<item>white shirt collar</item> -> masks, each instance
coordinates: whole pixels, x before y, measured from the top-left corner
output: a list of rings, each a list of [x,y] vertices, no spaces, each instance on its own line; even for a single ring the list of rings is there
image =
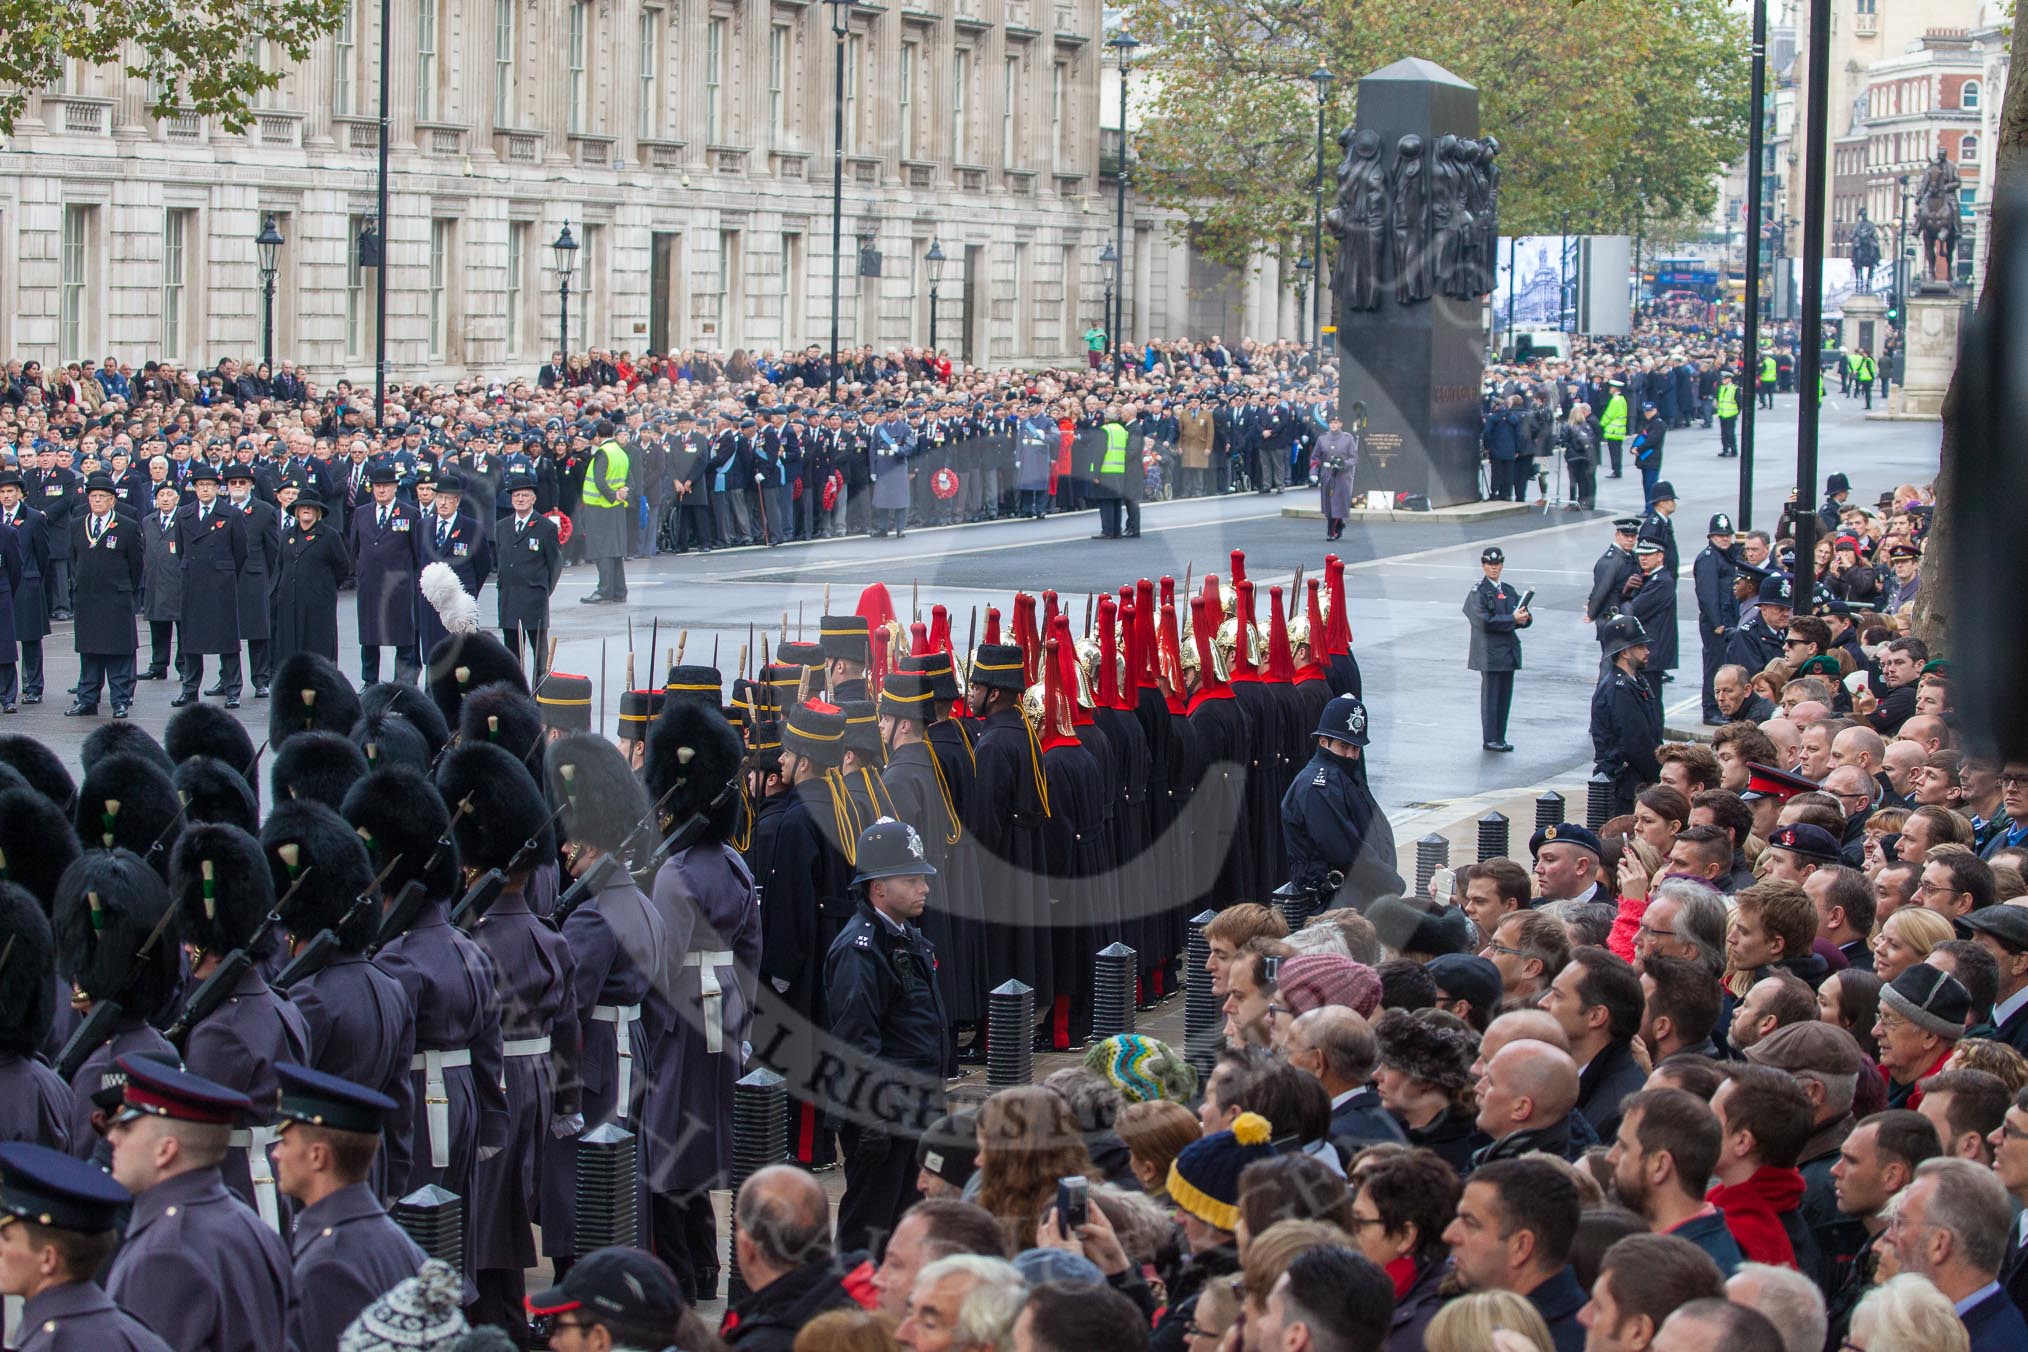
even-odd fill
[[[1996,1003],[1992,1012],[1992,1021],[1996,1028],[2003,1025],[2016,1013],[2028,1006],[2028,986],[2007,999]]]

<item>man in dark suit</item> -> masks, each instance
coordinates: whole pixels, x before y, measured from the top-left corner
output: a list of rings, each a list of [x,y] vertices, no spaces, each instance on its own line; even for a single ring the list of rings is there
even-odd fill
[[[550,599],[564,566],[555,523],[535,512],[536,488],[532,476],[522,475],[509,478],[503,485],[511,507],[510,515],[501,520],[497,545],[497,582],[499,621],[504,643],[519,661],[522,635],[526,635],[532,647],[535,678],[538,682],[548,669],[548,635]]]
[[[39,510],[25,502],[23,476],[16,470],[0,470],[0,523],[17,534],[20,554],[19,577],[10,576],[14,633],[20,652],[18,688],[10,673],[0,676],[0,710],[13,706],[18,694],[20,704],[40,704],[43,688],[42,640],[51,631],[44,580],[52,575],[47,520]]]
[[[1378,1058],[1378,1046],[1367,1022],[1350,1007],[1327,1004],[1298,1015],[1290,1030],[1286,1053],[1289,1063],[1316,1076],[1331,1097],[1332,1109],[1329,1138],[1344,1162],[1368,1144],[1404,1141],[1400,1127],[1381,1105],[1379,1095],[1370,1083]]]
[[[227,506],[244,517],[247,546],[246,562],[238,577],[237,600],[241,638],[246,642],[255,699],[266,699],[272,671],[269,619],[270,601],[279,567],[280,512],[258,493],[261,468],[242,461],[225,468],[224,474],[229,500]]]
[[[109,684],[113,718],[126,719],[133,696],[137,639],[135,612],[143,564],[143,549],[139,530],[131,520],[116,515],[117,489],[111,476],[95,473],[86,483],[87,512],[71,522],[72,556],[75,562],[75,648],[80,657],[80,676],[75,703],[65,711],[67,716],[96,716],[101,685]]]
[[[1971,938],[1995,957],[1998,963],[1999,985],[1989,1020],[1996,1030],[1991,1036],[2028,1055],[2028,908],[2004,905],[1982,908],[1958,919],[1958,925],[1971,932]]]
[[[357,508],[348,524],[348,544],[354,562],[362,680],[369,684],[379,680],[380,648],[391,645],[395,650],[396,680],[413,683],[420,673],[417,611],[421,563],[417,508],[396,499],[400,475],[392,462],[381,459],[366,472],[372,497]]]
[[[464,508],[464,479],[448,467],[436,474],[433,499],[418,526],[419,568],[439,561],[452,568],[465,592],[476,600],[493,568],[489,521],[483,524]],[[434,607],[421,598],[418,582],[419,641],[425,658],[447,634]]]
[[[219,471],[208,463],[193,466],[188,477],[196,500],[177,510],[176,551],[182,561],[183,632],[179,650],[182,686],[171,707],[183,707],[198,700],[205,655],[216,654],[220,660],[220,680],[213,692],[225,695],[226,708],[238,708],[241,681],[238,579],[248,560],[247,515],[218,500]]]

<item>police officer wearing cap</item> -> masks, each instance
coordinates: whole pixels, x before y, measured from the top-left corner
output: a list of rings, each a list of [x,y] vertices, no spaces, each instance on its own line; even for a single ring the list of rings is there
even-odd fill
[[[383,1129],[398,1108],[394,1100],[370,1088],[313,1069],[285,1063],[274,1066],[279,1088],[275,1112],[278,1136],[272,1155],[279,1189],[300,1204],[290,1241],[298,1300],[289,1317],[289,1352],[335,1352],[341,1334],[363,1309],[420,1268],[426,1255],[389,1216],[368,1181]]]
[[[1739,625],[1739,604],[1734,585],[1739,569],[1732,518],[1722,511],[1709,517],[1706,546],[1693,561],[1693,577],[1697,603],[1702,665],[1701,702],[1702,720],[1709,725],[1727,721],[1715,698],[1715,675],[1726,662],[1730,635]]]
[[[1471,628],[1468,668],[1482,674],[1481,708],[1482,740],[1486,751],[1512,752],[1506,733],[1513,688],[1513,674],[1522,666],[1519,630],[1532,624],[1532,616],[1514,587],[1501,581],[1505,553],[1496,545],[1482,550],[1482,579],[1466,597],[1463,608]]]
[[[0,1294],[24,1299],[15,1346],[25,1352],[171,1352],[168,1344],[122,1309],[92,1280],[119,1243],[119,1219],[132,1202],[131,1194],[98,1167],[31,1142],[0,1143]]]
[[[564,566],[557,524],[536,511],[537,492],[534,477],[523,473],[509,473],[502,484],[511,510],[497,521],[497,580],[498,619],[504,642],[519,662],[524,635],[532,648],[533,669],[538,683],[547,672],[551,598]]]
[[[1637,793],[1660,778],[1657,749],[1662,739],[1662,713],[1660,702],[1641,674],[1650,654],[1650,640],[1637,617],[1619,614],[1601,627],[1601,642],[1611,669],[1599,682],[1592,696],[1590,730],[1595,756],[1595,770],[1611,779],[1613,799],[1610,815],[1632,813]]]
[[[1648,637],[1650,657],[1640,673],[1659,703],[1666,674],[1674,669],[1678,660],[1677,616],[1677,588],[1675,575],[1666,568],[1664,547],[1652,539],[1642,539],[1636,546],[1637,578],[1641,584],[1627,596],[1623,613],[1638,620]]]
[[[187,1072],[129,1055],[116,1063],[126,1075],[122,1110],[109,1129],[113,1178],[135,1195],[124,1242],[105,1275],[106,1292],[179,1352],[270,1352],[285,1345],[286,1318],[295,1297],[292,1264],[280,1237],[226,1190],[218,1169],[232,1130],[253,1108],[246,1096]]]
[[[100,687],[109,683],[113,718],[126,719],[133,697],[137,636],[135,616],[144,558],[139,529],[133,519],[116,514],[116,487],[109,476],[95,472],[86,483],[87,511],[74,517],[69,525],[74,572],[75,623],[74,644],[80,659],[80,675],[75,702],[65,711],[67,716],[96,716]]]
[[[1363,910],[1373,898],[1403,891],[1391,828],[1374,799],[1359,763],[1370,738],[1368,713],[1356,696],[1342,695],[1329,701],[1312,736],[1316,744],[1312,758],[1296,775],[1280,806],[1290,885],[1294,888]]]
[[[1750,673],[1762,671],[1771,662],[1781,658],[1787,629],[1793,614],[1794,597],[1792,581],[1786,573],[1772,572],[1761,579],[1758,592],[1758,604],[1754,614],[1732,631],[1727,648],[1726,663],[1744,666]]]
[[[1614,519],[1612,541],[1594,565],[1592,586],[1585,606],[1585,620],[1600,627],[1618,611],[1626,581],[1638,570],[1632,555],[1642,520],[1637,516]]]
[[[887,818],[868,827],[859,835],[853,884],[858,890],[856,913],[829,948],[825,963],[825,986],[832,1038],[863,1060],[862,1067],[879,1079],[901,1071],[890,1094],[872,1093],[853,1105],[859,1120],[840,1120],[846,1182],[837,1222],[838,1244],[844,1250],[871,1248],[915,1199],[915,1142],[941,1109],[943,1078],[956,1072],[956,1060],[943,998],[936,976],[935,948],[913,922],[923,915],[935,869],[914,826]]]

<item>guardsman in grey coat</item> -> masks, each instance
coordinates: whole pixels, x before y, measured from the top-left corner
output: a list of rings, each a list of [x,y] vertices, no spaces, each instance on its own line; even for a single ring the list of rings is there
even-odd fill
[[[98,1268],[119,1243],[119,1220],[132,1202],[131,1194],[99,1168],[34,1143],[0,1144],[0,1213],[10,1221],[0,1233],[0,1294],[25,1299],[15,1346],[25,1352],[171,1352],[168,1344],[120,1307],[92,1280]]]
[[[172,481],[165,480],[154,492],[154,511],[142,517],[141,528],[143,546],[142,609],[150,629],[151,658],[149,667],[137,677],[141,680],[162,680],[167,678],[177,622],[181,619],[182,576],[175,525],[181,494]]]
[[[126,1076],[122,1108],[110,1130],[113,1178],[135,1195],[125,1240],[106,1274],[106,1292],[178,1352],[271,1352],[284,1344],[287,1321],[295,1299],[292,1265],[282,1239],[227,1190],[215,1165],[200,1162],[219,1156],[232,1130],[253,1108],[244,1095],[190,1073],[130,1055],[116,1063]]]
[[[1532,623],[1532,616],[1514,587],[1501,581],[1505,553],[1495,545],[1482,550],[1482,579],[1466,597],[1463,609],[1471,629],[1468,668],[1482,674],[1481,713],[1483,748],[1504,753],[1514,749],[1505,739],[1513,689],[1513,675],[1522,665],[1519,631]]]
[[[8,960],[0,966],[0,1141],[28,1141],[60,1150],[68,1149],[70,1121],[74,1104],[69,1087],[37,1054],[50,1033],[55,1006],[54,940],[40,902],[22,886],[0,884],[0,933],[7,934]]]
[[[196,464],[187,477],[196,500],[177,511],[176,547],[182,561],[183,629],[180,643],[182,687],[171,706],[182,707],[198,700],[205,655],[220,657],[220,682],[205,694],[223,694],[227,708],[238,708],[241,682],[238,578],[247,565],[250,547],[246,514],[218,500],[219,472],[209,464]]]
[[[367,685],[379,680],[381,647],[395,648],[395,680],[413,684],[421,673],[418,644],[418,610],[421,551],[417,511],[413,506],[397,500],[400,474],[392,462],[380,459],[367,470],[373,501],[359,505],[348,524],[348,543],[354,563],[362,680]]]
[[[19,701],[31,705],[40,703],[43,691],[42,639],[51,632],[45,580],[53,575],[47,519],[39,509],[25,503],[22,476],[17,470],[0,470],[0,522],[18,533],[21,558],[20,580],[12,582],[15,637],[20,647]],[[16,696],[12,681],[0,693],[0,705],[13,705]]]
[[[256,699],[266,698],[272,674],[269,611],[275,580],[279,570],[280,514],[275,506],[255,493],[256,477],[252,466],[235,462],[223,471],[231,507],[241,513],[246,521],[247,558],[239,577],[237,592],[241,636],[247,645],[251,679]]]
[[[539,682],[547,672],[550,602],[564,564],[556,523],[536,511],[536,484],[531,474],[519,473],[508,476],[503,486],[511,511],[497,521],[497,578],[498,617],[503,641],[519,663],[524,634],[532,647],[534,679]]]
[[[73,517],[71,525],[75,612],[74,645],[80,659],[80,676],[75,703],[65,711],[68,716],[96,716],[99,690],[109,683],[113,718],[124,720],[133,699],[136,601],[142,579],[145,552],[134,520],[116,515],[117,492],[109,476],[94,473],[88,482],[86,511]]]
[[[368,1305],[419,1270],[426,1255],[388,1215],[368,1180],[384,1128],[398,1114],[398,1104],[373,1089],[312,1069],[283,1063],[275,1068],[279,1086],[275,1167],[282,1192],[301,1205],[290,1240],[297,1300],[288,1323],[289,1352],[336,1352],[341,1334]]]

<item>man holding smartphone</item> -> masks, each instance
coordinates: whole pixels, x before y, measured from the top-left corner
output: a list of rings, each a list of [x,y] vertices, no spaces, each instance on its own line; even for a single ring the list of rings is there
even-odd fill
[[[1522,665],[1518,631],[1533,623],[1528,603],[1534,593],[1525,597],[1501,580],[1505,553],[1496,545],[1482,550],[1482,579],[1466,597],[1463,609],[1472,629],[1467,667],[1482,674],[1481,717],[1483,746],[1487,751],[1510,752],[1515,748],[1505,740],[1513,689],[1513,675]]]

